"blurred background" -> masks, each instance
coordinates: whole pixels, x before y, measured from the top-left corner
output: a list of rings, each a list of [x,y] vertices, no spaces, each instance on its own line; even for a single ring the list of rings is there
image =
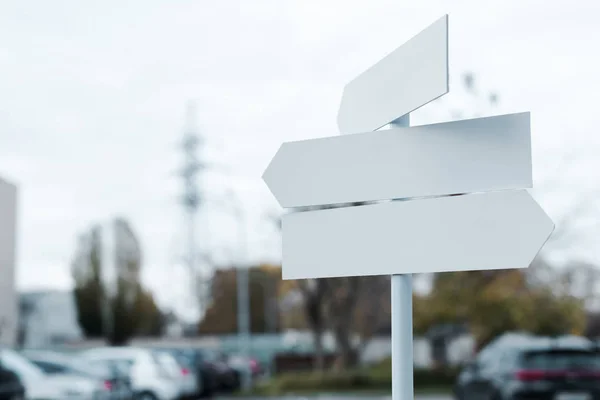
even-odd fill
[[[165,399],[217,395],[247,389],[257,396],[348,391],[390,392],[390,283],[387,277],[281,281],[281,210],[260,177],[282,142],[334,135],[343,85],[445,13],[450,15],[450,93],[411,114],[412,125],[525,111],[532,111],[534,188],[530,192],[556,223],[556,231],[529,269],[418,275],[413,279],[415,390],[450,394],[461,372],[490,344],[502,337],[577,337],[593,344],[600,335],[599,163],[600,139],[596,134],[600,60],[589,44],[600,42],[597,20],[600,3],[592,1],[433,1],[288,1],[268,0],[81,2],[70,0],[35,2],[6,0],[0,3],[0,334],[0,370],[15,372],[24,392],[61,400],[74,393],[103,393],[107,396]]]

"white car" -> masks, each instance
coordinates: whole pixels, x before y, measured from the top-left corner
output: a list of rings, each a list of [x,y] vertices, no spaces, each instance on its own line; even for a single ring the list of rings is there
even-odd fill
[[[199,387],[197,380],[193,373],[188,369],[180,365],[174,356],[167,352],[163,351],[154,351],[154,355],[156,360],[166,372],[177,384],[179,388],[179,397],[186,398],[190,398],[200,393],[202,388]]]
[[[112,369],[110,364],[104,365],[92,365],[70,355],[46,351],[26,350],[19,353],[42,370],[43,372],[52,377],[59,377],[65,375],[73,375],[95,380],[98,388],[102,387],[101,393],[97,393],[95,400],[131,400],[132,395],[128,377],[124,374],[120,374],[116,371]]]
[[[126,347],[108,347],[85,350],[77,355],[89,363],[109,361],[126,369],[129,375],[133,392],[138,400],[176,400],[180,394],[180,386],[173,378],[157,361],[151,351],[145,349]]]
[[[26,400],[88,400],[101,399],[104,392],[104,388],[98,385],[96,380],[76,376],[66,375],[58,375],[50,376],[44,373],[41,369],[13,350],[7,349],[0,349],[0,362],[19,376],[20,379],[25,388]]]

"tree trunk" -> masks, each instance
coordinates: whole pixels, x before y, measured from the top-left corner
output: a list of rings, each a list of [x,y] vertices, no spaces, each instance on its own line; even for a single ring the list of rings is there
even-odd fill
[[[315,371],[320,372],[324,371],[325,367],[325,362],[323,340],[323,327],[319,324],[320,326],[313,327],[313,340],[315,352],[314,355],[314,362],[313,367]]]
[[[323,283],[317,280],[318,281],[313,281],[314,285],[313,288],[309,286],[308,282],[303,282],[300,286],[302,290],[304,299],[304,309],[306,318],[312,332],[313,338],[313,343],[315,351],[314,366],[315,370],[320,371],[324,371],[324,351],[323,344],[324,320],[322,300],[323,300]]]
[[[320,298],[315,297],[307,299],[306,308],[307,314],[313,337],[313,343],[315,351],[314,358],[314,366],[315,370],[320,372],[324,370],[324,353],[323,338],[324,326]]]
[[[336,365],[336,367],[342,370],[345,370],[356,366],[358,362],[358,356],[356,350],[351,342],[351,335],[343,327],[339,326],[334,331],[335,335],[338,354],[338,359]]]
[[[324,280],[327,287],[326,293],[331,296],[325,300],[327,312],[325,313],[336,340],[337,350],[339,355],[336,366],[340,368],[348,368],[357,365],[357,351],[352,342],[354,330],[352,324],[360,286],[361,278],[333,278]]]

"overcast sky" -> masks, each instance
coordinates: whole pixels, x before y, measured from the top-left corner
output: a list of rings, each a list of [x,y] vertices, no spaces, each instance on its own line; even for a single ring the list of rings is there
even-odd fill
[[[215,198],[230,186],[244,202],[251,239],[251,261],[279,259],[279,243],[263,215],[278,206],[259,177],[282,141],[336,135],[336,112],[344,84],[444,14],[450,14],[450,57],[451,93],[413,114],[413,124],[450,120],[449,109],[464,109],[467,116],[474,113],[477,104],[467,101],[460,88],[460,74],[472,69],[482,90],[496,90],[501,98],[499,107],[482,113],[532,112],[535,197],[556,220],[598,191],[600,139],[595,127],[600,126],[600,57],[594,48],[600,41],[598,0],[411,1],[287,0],[104,1],[100,2],[3,0],[0,4],[0,174],[20,187],[18,285],[24,289],[70,286],[69,265],[79,231],[116,213],[130,219],[144,246],[144,278],[165,305],[174,302],[178,291],[174,289],[185,277],[177,263],[183,249],[184,229],[182,212],[177,202],[182,187],[175,174],[183,160],[178,151],[188,99],[197,100],[199,127],[207,142],[206,156],[223,170],[203,177],[202,186]],[[209,205],[198,219],[199,247],[215,252],[236,247],[236,231],[232,219]],[[577,244],[555,254],[563,260],[574,258],[598,259],[598,208],[592,203],[574,229]]]

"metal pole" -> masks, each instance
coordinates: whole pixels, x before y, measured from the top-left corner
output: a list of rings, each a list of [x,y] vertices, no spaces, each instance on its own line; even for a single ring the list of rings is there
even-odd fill
[[[187,212],[188,236],[188,263],[187,263],[190,279],[190,288],[194,302],[194,306],[198,307],[199,317],[203,314],[203,305],[202,289],[200,281],[201,277],[196,266],[196,235],[195,222],[196,210],[192,208],[188,208]]]
[[[185,187],[184,197],[182,202],[186,213],[188,228],[187,236],[188,246],[187,265],[190,276],[191,292],[194,303],[194,307],[197,307],[200,318],[204,310],[204,288],[202,284],[203,276],[197,268],[196,258],[197,250],[196,242],[195,219],[199,207],[200,199],[196,182],[197,174],[202,170],[203,164],[199,162],[195,152],[204,145],[203,140],[197,135],[196,112],[196,107],[194,101],[189,101],[187,105],[185,129],[182,145],[185,161],[184,167],[180,174],[183,179]]]
[[[243,216],[243,211],[240,204],[235,205],[238,223],[239,235],[240,257],[237,273],[237,280],[238,335],[239,347],[242,359],[249,361],[250,322],[250,307],[249,284],[249,274],[248,265],[243,265],[247,256],[247,243],[246,222]],[[247,391],[251,389],[252,383],[252,377],[249,363],[244,363],[245,367],[242,374],[242,390]],[[232,195],[232,201],[236,200]]]
[[[412,275],[409,274],[405,275],[393,275],[391,278],[391,301],[392,335],[392,400],[414,400],[413,374],[413,341],[412,300],[413,289],[412,280]],[[404,127],[409,126],[409,114],[391,123],[389,127]]]
[[[249,314],[248,289],[249,283],[248,268],[240,265],[238,269],[237,289],[238,295],[238,314],[239,348],[242,357],[246,362],[249,358],[248,344],[249,340]],[[242,375],[242,388],[245,392],[251,388],[251,380],[250,365],[245,363]]]

